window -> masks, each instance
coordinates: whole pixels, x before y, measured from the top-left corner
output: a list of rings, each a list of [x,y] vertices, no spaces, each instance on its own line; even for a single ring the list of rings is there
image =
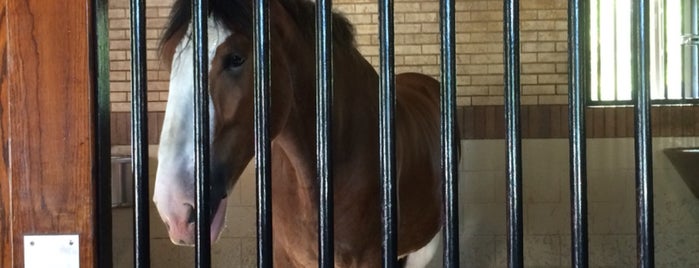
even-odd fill
[[[699,0],[650,0],[650,43],[651,98],[654,103],[668,103],[672,104],[698,102],[699,98],[699,42],[697,42],[699,18],[697,14],[699,10]],[[631,5],[633,0],[590,0],[590,50],[591,78],[589,98],[590,104],[623,104],[630,103],[632,96],[631,80],[632,78],[630,61],[633,54],[631,42],[632,27],[631,18]]]

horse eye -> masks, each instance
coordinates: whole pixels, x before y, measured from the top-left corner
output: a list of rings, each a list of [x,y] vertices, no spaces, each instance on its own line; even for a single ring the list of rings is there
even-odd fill
[[[229,55],[224,61],[224,68],[227,69],[239,67],[244,63],[246,59],[243,57],[239,55],[234,55],[236,54],[232,55]]]

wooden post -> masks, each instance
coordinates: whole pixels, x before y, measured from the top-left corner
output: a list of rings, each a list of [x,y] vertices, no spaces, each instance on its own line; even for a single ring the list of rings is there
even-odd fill
[[[95,267],[95,185],[96,181],[95,138],[94,49],[92,31],[92,1],[47,0],[0,0],[0,50],[2,58],[0,77],[0,108],[2,127],[0,131],[2,150],[0,165],[0,254],[2,267],[24,267],[23,236],[31,234],[51,235],[56,234],[79,234],[81,267]]]

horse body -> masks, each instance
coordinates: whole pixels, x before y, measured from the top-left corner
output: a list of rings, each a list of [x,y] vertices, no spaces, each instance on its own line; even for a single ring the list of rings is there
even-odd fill
[[[298,16],[313,14],[313,5],[305,0],[271,1],[272,112],[270,117],[272,141],[272,191],[274,262],[277,267],[308,267],[317,265],[317,193],[315,154],[315,64],[312,31]],[[378,77],[374,69],[360,54],[351,42],[338,42],[348,40],[344,18],[335,18],[336,37],[334,44],[334,90],[332,132],[332,159],[333,163],[335,267],[380,267],[381,249],[380,192],[378,142]],[[441,173],[439,159],[439,84],[435,79],[419,74],[396,75],[396,132],[398,195],[399,205],[398,252],[403,257],[422,248],[432,240],[440,229],[441,211]],[[231,190],[252,154],[252,60],[239,64],[238,55],[251,56],[251,40],[239,23],[213,22],[214,27],[229,27],[230,35],[222,42],[216,43],[210,70],[210,88],[212,124],[212,147],[213,200],[215,204],[225,203],[225,193],[216,193],[217,189]],[[193,209],[178,207],[184,196],[194,198],[191,188],[170,186],[194,184],[189,172],[171,164],[160,162],[154,199],[175,243],[191,244],[192,223],[181,219]],[[176,42],[181,45],[185,35],[174,30],[164,44],[164,55],[177,54],[177,50],[168,50],[168,42]],[[213,217],[218,220],[225,211],[225,206],[218,205]],[[161,157],[166,153],[174,145],[161,144]],[[167,129],[165,123],[162,135],[175,135],[176,129]],[[191,148],[179,148],[183,155],[191,154]],[[233,0],[228,2],[249,8],[248,4]],[[235,68],[229,68],[232,54]],[[172,192],[191,191],[184,195]],[[180,183],[171,183],[176,178]]]

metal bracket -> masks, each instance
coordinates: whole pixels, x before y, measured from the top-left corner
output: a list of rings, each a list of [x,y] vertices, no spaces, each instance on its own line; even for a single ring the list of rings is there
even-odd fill
[[[61,268],[79,268],[79,235],[24,235],[24,260],[25,268],[46,268],[50,267]]]

